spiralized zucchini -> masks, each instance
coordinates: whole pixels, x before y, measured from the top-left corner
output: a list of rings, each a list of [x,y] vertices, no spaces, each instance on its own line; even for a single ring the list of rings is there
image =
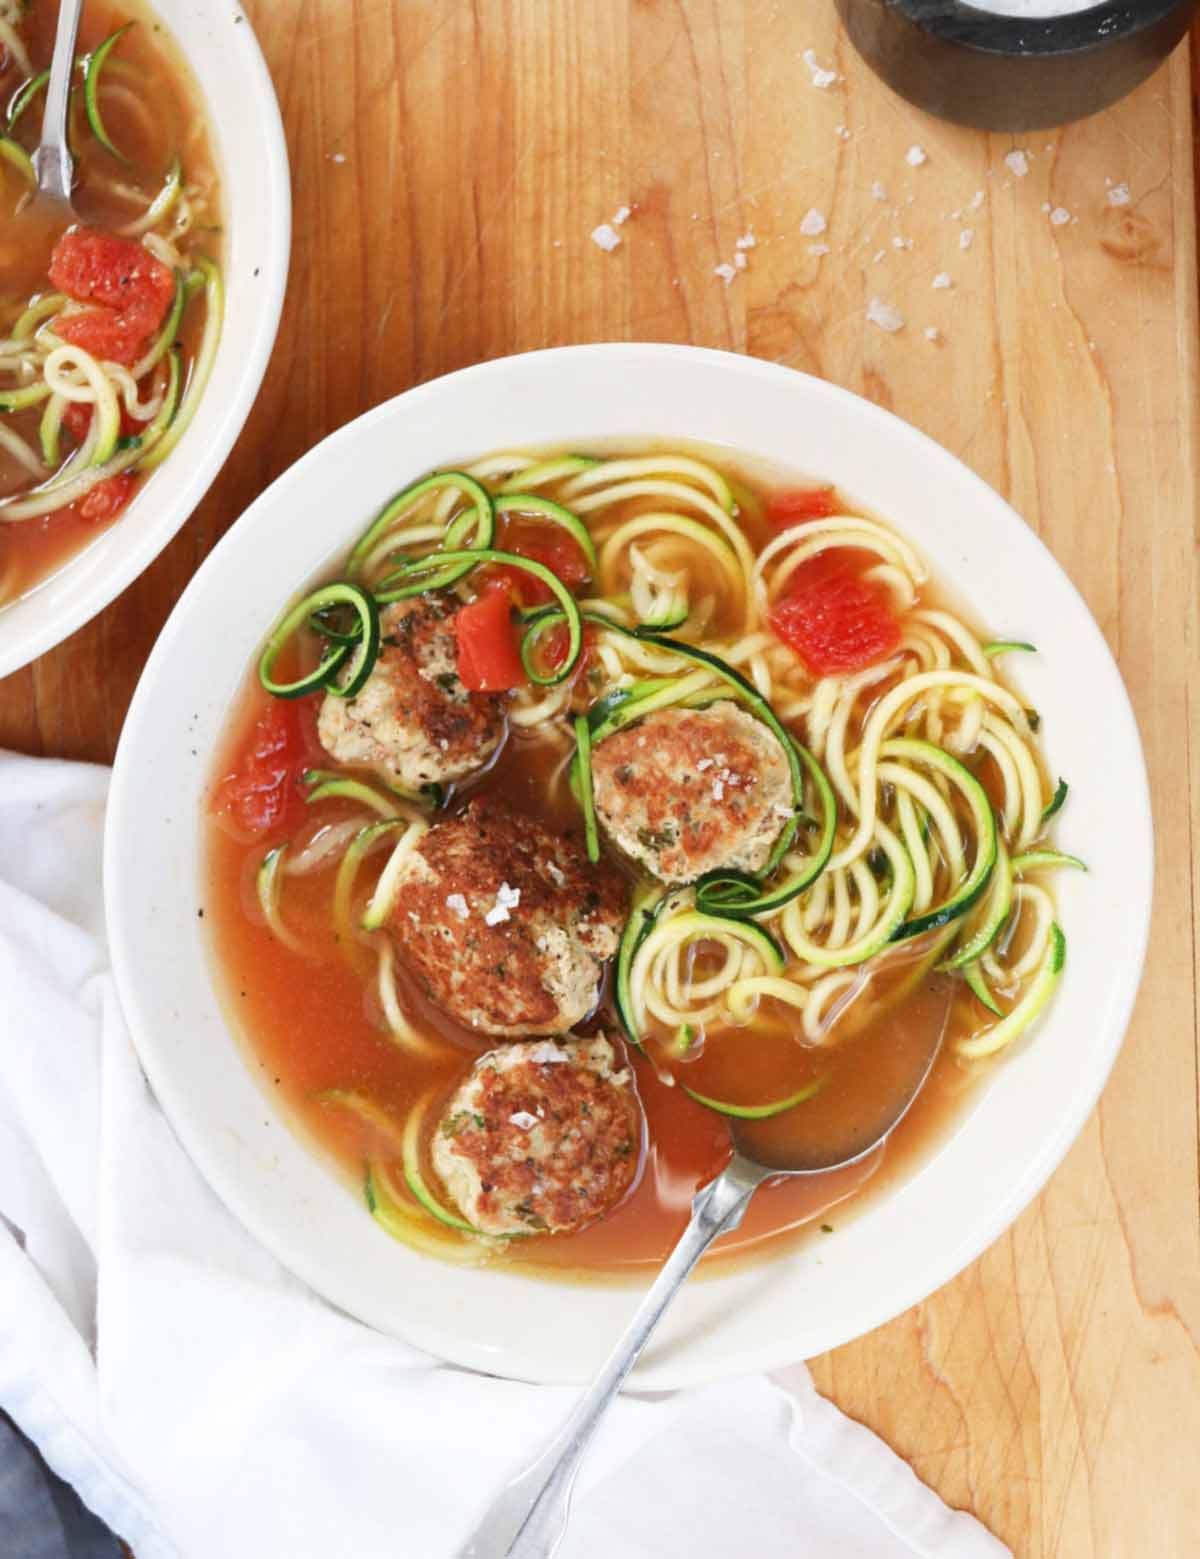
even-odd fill
[[[573,792],[592,860],[604,841],[592,794],[593,755],[612,734],[660,710],[733,698],[778,741],[792,779],[792,808],[760,873],[718,870],[677,891],[644,880],[635,892],[614,970],[614,1001],[626,1036],[684,1079],[712,1034],[780,1022],[805,1045],[827,1047],[864,1030],[937,966],[984,1022],[958,1049],[969,1060],[1003,1049],[1038,1015],[1062,969],[1064,943],[1040,874],[1076,862],[1045,840],[1046,825],[1066,798],[1065,783],[1052,787],[1036,745],[1036,718],[996,673],[996,662],[1026,642],[981,639],[956,613],[924,602],[925,566],[911,545],[873,518],[847,512],[793,525],[755,551],[732,488],[720,472],[689,454],[667,451],[640,456],[501,454],[413,482],[385,505],[351,552],[346,576],[379,606],[437,588],[470,596],[494,565],[536,581],[552,599],[513,615],[529,687],[514,695],[509,718],[524,736],[561,743],[548,784]],[[770,612],[800,568],[827,551],[850,548],[871,555],[866,575],[886,593],[900,621],[899,642],[886,659],[850,674],[814,677],[772,629]],[[425,825],[366,816],[342,863],[335,895],[339,925],[347,925],[352,887],[362,855],[387,837],[393,852],[361,917],[362,934],[377,934],[393,911],[396,876]],[[310,596],[284,617],[289,630],[325,638],[306,687],[337,692],[348,656],[369,675],[367,619],[348,623]],[[578,596],[543,564],[504,545],[512,517],[574,542],[593,577]],[[810,1082],[772,1099],[734,1103],[684,1083],[685,1091],[713,1111],[764,1120],[817,1096]],[[415,1038],[384,956],[378,969],[381,1002],[398,1043]],[[560,658],[551,666],[543,652],[557,633]],[[586,632],[587,680],[576,679]]]

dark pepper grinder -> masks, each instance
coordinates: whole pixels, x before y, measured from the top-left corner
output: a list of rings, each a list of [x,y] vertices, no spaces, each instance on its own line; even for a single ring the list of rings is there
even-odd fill
[[[1102,0],[1081,10],[1076,0],[869,0],[835,0],[847,34],[860,54],[883,80],[917,107],[950,121],[988,130],[1021,131],[1058,126],[1097,112],[1123,97],[1154,71],[1183,37],[1200,5],[1200,0]]]

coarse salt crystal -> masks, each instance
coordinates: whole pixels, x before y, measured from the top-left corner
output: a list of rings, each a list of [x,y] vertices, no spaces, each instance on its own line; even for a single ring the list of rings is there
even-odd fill
[[[510,918],[510,911],[519,905],[521,894],[519,889],[512,888],[507,882],[503,882],[498,890],[494,906],[485,914],[485,924],[490,927],[507,922]]]
[[[722,801],[724,793],[724,783],[719,779],[713,781],[712,790],[712,797],[714,801]]]
[[[866,315],[867,320],[889,334],[902,330],[905,322],[903,317],[895,307],[878,297],[873,297],[869,303]]]
[[[509,1117],[510,1123],[526,1133],[538,1124],[538,1117],[527,1111],[517,1111]]]
[[[826,90],[839,80],[837,71],[821,68],[813,49],[806,49],[803,53],[802,58],[804,63],[810,72],[812,86],[822,90]]]
[[[1111,187],[1107,193],[1108,203],[1113,206],[1123,206],[1130,203],[1131,197],[1128,183],[1121,183]]]
[[[905,238],[901,236],[894,236],[892,240],[892,246],[898,250],[912,250],[914,241],[910,238]]]
[[[1065,207],[1059,206],[1051,210],[1049,219],[1052,225],[1057,226],[1065,225],[1071,221],[1071,213]]]
[[[961,231],[959,239],[960,248],[965,251],[970,249],[972,245],[974,237],[974,230],[968,228]]]
[[[446,907],[452,911],[459,919],[464,921],[469,918],[470,911],[465,896],[460,893],[452,893],[446,897]]]
[[[742,270],[747,268],[748,262],[745,253],[738,251],[734,257],[734,264],[737,269]]]
[[[336,164],[343,164],[347,161],[346,154],[341,152],[329,153],[329,159]]]
[[[628,219],[631,214],[631,208],[627,205],[621,205],[614,214],[612,220],[612,225],[617,226],[624,224]]]
[[[621,244],[621,238],[610,224],[604,223],[597,226],[590,234],[591,240],[604,251],[611,253]]]
[[[714,267],[713,274],[723,280],[726,285],[730,284],[736,275],[736,271],[733,265],[727,263],[723,263]]]
[[[887,250],[879,250],[872,256],[872,263],[881,263],[887,256]]]
[[[1027,153],[1018,149],[1010,152],[1004,158],[1005,164],[1016,177],[1025,177],[1029,171],[1029,165]]]
[[[714,760],[710,757],[697,761],[696,768],[698,772],[702,772],[711,767],[712,767]]]
[[[831,250],[829,245],[822,242],[818,242],[809,245],[808,253],[815,257],[820,257],[830,254]]]
[[[839,138],[846,140],[850,139],[851,132],[846,125],[840,124],[835,128],[835,132]]]
[[[980,209],[984,203],[985,199],[985,192],[982,190],[977,190],[967,205],[967,210],[976,211]]]
[[[924,334],[927,339],[932,342],[936,342],[940,340],[941,334],[938,328],[933,326],[925,327]]]
[[[752,230],[748,230],[747,232],[735,240],[735,248],[738,250],[748,250],[757,247],[757,239]]]
[[[804,236],[817,237],[824,233],[827,227],[827,222],[823,213],[815,208],[810,208],[800,222],[800,231]]]
[[[953,284],[950,274],[945,272],[936,274],[932,282],[932,288],[935,290],[942,290],[951,288]]]
[[[873,198],[877,201],[881,202],[886,201],[888,193],[886,188],[881,181],[875,180],[871,186],[871,193]]]
[[[923,147],[918,144],[913,144],[905,154],[905,160],[911,167],[918,167],[922,165],[929,159]]]

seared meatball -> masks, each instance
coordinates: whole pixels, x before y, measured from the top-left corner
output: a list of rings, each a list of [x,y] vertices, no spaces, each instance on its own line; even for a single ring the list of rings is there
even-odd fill
[[[560,1044],[547,1040],[501,1047],[483,1056],[448,1105],[432,1141],[432,1161],[448,1193],[466,1219],[484,1232],[498,1234],[576,1231],[604,1215],[625,1196],[635,1177],[640,1156],[641,1116],[628,1069],[614,1073],[614,1049],[604,1037]]]
[[[479,768],[496,752],[504,733],[504,704],[497,694],[468,692],[457,676],[453,614],[457,604],[450,598],[430,595],[393,604],[381,613],[383,641],[379,657],[363,688],[350,700],[327,693],[319,714],[318,733],[323,746],[339,763],[375,767],[399,785],[415,790],[428,784],[459,779]]]
[[[591,865],[578,844],[495,801],[474,801],[463,814],[435,825],[423,836],[404,865],[390,928],[402,957],[421,979],[431,1000],[464,1024],[491,1034],[514,1036],[563,1032],[585,1017],[597,1004],[604,961],[615,953],[627,898],[622,880],[611,868]]]
[[[732,702],[723,700],[701,709],[669,708],[621,729],[595,747],[592,760],[595,805],[598,818],[619,848],[667,884],[683,884],[719,867],[754,873],[763,867],[780,832],[793,813],[791,780],[787,760],[779,741],[768,728]]]

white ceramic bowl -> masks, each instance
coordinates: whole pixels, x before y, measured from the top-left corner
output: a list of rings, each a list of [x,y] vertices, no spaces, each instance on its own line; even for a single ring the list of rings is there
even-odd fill
[[[275,1113],[230,1034],[197,920],[201,807],[215,739],[265,629],[289,595],[335,561],[385,499],[426,469],[501,448],[656,435],[722,444],[831,480],[896,524],[991,628],[1040,646],[1021,668],[1022,682],[1042,716],[1052,770],[1075,781],[1062,825],[1066,847],[1088,858],[1091,875],[1064,873],[1057,893],[1070,947],[1065,977],[1044,1023],[1001,1062],[951,1135],[912,1177],[815,1245],[686,1287],[634,1377],[642,1388],[673,1387],[814,1355],[877,1326],[942,1285],[998,1236],[1044,1183],[1091,1112],[1119,1048],[1138,982],[1150,910],[1151,834],[1143,759],[1125,690],[1101,635],[1076,592],[1038,539],[999,497],[955,459],[895,417],[831,385],[761,361],[667,345],[598,345],[538,353],[477,366],[410,391],[335,433],[277,481],[222,541],[184,594],[149,660],[121,738],[108,819],[105,873],[113,958],[125,1010],[152,1086],[189,1153],[230,1208],[289,1267],[344,1310],[450,1360],[499,1374],[545,1381],[581,1381],[599,1362],[639,1297],[635,1288],[551,1284],[500,1270],[462,1270],[419,1255],[383,1236],[358,1199]]]
[[[217,5],[211,0],[152,0],[157,13],[169,29],[197,79],[207,111],[222,188],[226,232],[226,310],[222,336],[211,379],[191,425],[170,458],[138,492],[125,514],[56,574],[22,600],[0,610],[0,677],[6,676],[61,642],[105,607],[154,560],[192,514],[220,470],[252,407],[275,339],[288,273],[291,215],[288,157],[273,85],[250,25],[235,3]]]

